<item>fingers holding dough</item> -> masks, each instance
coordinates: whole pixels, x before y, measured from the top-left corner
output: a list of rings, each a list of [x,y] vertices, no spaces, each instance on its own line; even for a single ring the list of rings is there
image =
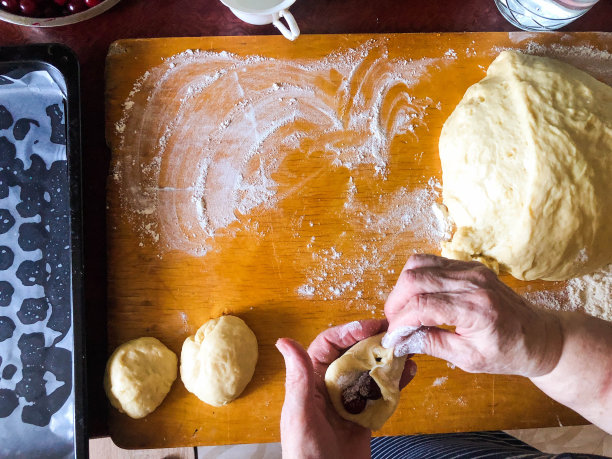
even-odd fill
[[[332,404],[341,417],[373,430],[379,430],[394,412],[399,402],[400,391],[399,387],[405,363],[406,357],[394,357],[393,350],[384,348],[381,343],[384,332],[359,342],[352,347],[330,365],[325,375],[325,381]]]

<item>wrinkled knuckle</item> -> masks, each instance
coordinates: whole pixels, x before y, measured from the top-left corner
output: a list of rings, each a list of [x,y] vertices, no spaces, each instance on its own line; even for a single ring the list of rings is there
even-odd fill
[[[418,281],[419,277],[419,273],[413,269],[407,269],[403,271],[400,281],[406,286],[411,286],[413,285]]]
[[[414,254],[409,257],[409,258],[406,264],[406,269],[411,269],[420,267],[425,263],[432,258],[432,255],[424,254]]]
[[[499,321],[500,315],[498,310],[494,308],[488,308],[485,312],[485,317],[489,323],[495,324]]]
[[[480,288],[472,293],[472,299],[475,304],[476,308],[480,310],[483,310],[490,306],[492,302],[492,298],[490,292],[485,289]]]
[[[491,308],[487,309],[487,313],[491,322],[493,322],[495,323],[499,321],[500,317],[500,310],[494,307],[489,307]]]
[[[483,266],[478,266],[472,270],[471,275],[471,279],[474,284],[481,286],[486,285],[490,280],[490,279],[487,273],[488,269]]]
[[[485,298],[485,303],[486,309],[485,309],[489,317],[495,320],[499,318],[500,314],[500,310],[498,306],[499,304],[499,300],[498,296],[495,291],[489,290],[485,290],[483,294],[483,298]]]
[[[417,311],[421,312],[426,310],[428,307],[430,302],[429,300],[429,296],[425,294],[418,294],[413,297],[414,299],[414,307]]]
[[[478,292],[477,296],[477,300],[474,308],[477,312],[479,316],[483,319],[485,323],[493,324],[498,322],[500,316],[500,312],[496,306],[493,296],[490,292],[484,290]]]
[[[439,333],[424,332],[422,340],[424,349],[428,350],[430,354],[436,355],[444,354],[443,353],[445,346],[444,341]]]
[[[407,261],[417,263],[421,261],[425,260],[429,258],[429,255],[425,254],[412,254]]]

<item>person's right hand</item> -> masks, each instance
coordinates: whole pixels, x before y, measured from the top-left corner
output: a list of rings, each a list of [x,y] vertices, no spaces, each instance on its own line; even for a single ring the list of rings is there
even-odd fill
[[[447,360],[467,372],[480,373],[513,374],[534,377],[544,375],[552,371],[560,358],[563,341],[559,319],[554,313],[535,309],[522,298],[498,279],[494,272],[479,263],[451,260],[431,255],[414,255],[407,262],[385,305],[385,312],[390,326],[383,342],[386,347],[395,346],[395,354],[422,353]],[[455,331],[438,328],[441,324],[455,326]]]
[[[327,329],[318,335],[306,351],[298,342],[287,338],[280,338],[275,345],[283,355],[286,367],[285,398],[281,414],[281,441],[283,458],[288,459],[317,458],[344,458],[357,459],[370,457],[370,445],[371,431],[357,424],[341,418],[331,403],[324,379],[327,368],[349,348],[364,339],[385,331],[387,327],[386,320],[365,320]],[[410,382],[416,373],[416,364],[408,358],[398,385],[400,390]]]

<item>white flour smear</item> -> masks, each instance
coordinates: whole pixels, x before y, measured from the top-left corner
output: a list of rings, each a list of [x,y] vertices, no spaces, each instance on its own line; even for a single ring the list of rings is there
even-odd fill
[[[548,45],[542,45],[531,40],[532,35],[528,33],[515,33],[513,41],[521,45],[517,47],[495,47],[491,50],[496,54],[504,50],[514,50],[523,52],[529,54],[548,57],[560,60],[570,64],[584,71],[607,84],[612,86],[612,53],[587,45],[574,46],[560,43],[556,43]]]
[[[563,289],[557,290],[528,292],[523,295],[527,300],[539,306],[550,309],[571,311],[580,310],[605,320],[612,321],[612,263],[600,271],[569,280]]]
[[[341,299],[350,301],[346,304],[350,307],[357,305],[374,313],[377,304],[385,300],[399,273],[388,268],[396,262],[402,265],[410,254],[398,249],[405,245],[408,238],[418,238],[422,251],[427,252],[437,251],[439,242],[450,238],[450,224],[437,204],[441,191],[441,184],[431,177],[426,186],[411,191],[404,187],[393,193],[380,195],[374,206],[359,201],[359,190],[350,179],[344,209],[357,222],[357,226],[366,241],[359,247],[360,256],[344,256],[342,251],[336,246],[313,251],[311,256],[315,262],[306,274],[306,283],[299,287],[297,291],[300,295],[325,300]],[[372,282],[377,286],[375,297],[364,298],[365,287]],[[338,241],[346,240],[346,244],[352,244],[351,237],[346,236]]]
[[[441,386],[447,383],[448,377],[446,376],[442,376],[444,377],[440,377],[436,378],[432,384],[433,387]]]
[[[272,208],[290,194],[299,192],[299,186],[280,194],[278,184],[272,177],[288,154],[299,149],[306,159],[315,152],[324,154],[331,166],[352,170],[360,166],[371,167],[375,175],[386,178],[390,143],[396,135],[414,132],[416,127],[423,126],[427,108],[435,104],[431,99],[421,100],[410,95],[409,90],[434,65],[445,59],[402,60],[389,58],[383,41],[371,41],[357,48],[334,53],[320,60],[279,60],[253,56],[244,58],[225,52],[186,51],[168,59],[139,78],[123,106],[123,116],[115,126],[119,151],[113,171],[128,218],[139,228],[144,242],[157,244],[159,254],[176,249],[199,257],[209,251],[216,236],[241,231],[240,215],[254,215]],[[177,106],[167,107],[168,96],[181,103]],[[309,295],[312,289],[302,289],[301,293]],[[139,135],[146,126],[148,135]]]

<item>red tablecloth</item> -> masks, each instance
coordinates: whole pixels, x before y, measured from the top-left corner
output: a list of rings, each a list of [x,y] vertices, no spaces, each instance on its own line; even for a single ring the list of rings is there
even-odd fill
[[[81,66],[82,127],[84,176],[85,273],[87,318],[88,400],[89,436],[98,436],[107,434],[106,418],[107,406],[102,386],[102,378],[106,357],[106,260],[105,185],[110,156],[104,137],[104,63],[109,44],[116,39],[176,36],[246,35],[279,33],[271,26],[251,26],[240,21],[217,0],[124,0],[109,11],[93,19],[74,25],[47,29],[22,27],[0,22],[0,46],[42,42],[59,42],[69,46],[77,53]],[[336,33],[456,32],[461,31],[508,31],[515,30],[499,13],[492,0],[298,0],[291,10],[298,22],[303,34]],[[563,29],[569,31],[612,31],[612,1],[602,0],[589,13]]]

